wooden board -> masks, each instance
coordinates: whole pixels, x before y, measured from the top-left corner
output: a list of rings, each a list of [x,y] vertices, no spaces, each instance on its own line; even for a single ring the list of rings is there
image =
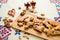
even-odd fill
[[[33,14],[25,14],[24,16],[20,16],[12,23],[12,27],[20,30],[24,32],[26,32],[39,37],[50,40],[60,40],[60,36],[49,36],[49,37],[44,33],[40,33],[34,30],[32,29],[34,28],[31,28],[27,30],[24,29],[25,26],[27,26],[27,25],[21,26],[23,27],[19,27],[17,24],[17,20],[19,19],[23,19],[27,17],[34,17],[34,20],[38,19],[37,18],[37,16]],[[48,20],[50,19],[46,19],[44,20]]]

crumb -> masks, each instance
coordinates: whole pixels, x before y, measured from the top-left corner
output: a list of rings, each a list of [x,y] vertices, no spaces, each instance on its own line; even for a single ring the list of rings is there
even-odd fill
[[[41,16],[45,16],[45,14],[41,14]]]
[[[21,8],[22,7],[18,7],[19,11]]]

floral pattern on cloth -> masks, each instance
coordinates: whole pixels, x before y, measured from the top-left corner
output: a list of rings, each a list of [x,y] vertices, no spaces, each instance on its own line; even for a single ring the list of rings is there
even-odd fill
[[[55,17],[54,16],[55,21],[56,21],[60,22],[60,13],[59,15],[58,13],[59,16]]]
[[[9,38],[6,38],[10,35],[12,30],[10,29],[12,28],[7,28],[1,25],[0,26],[0,40],[7,40]]]
[[[8,0],[0,0],[0,9],[1,7],[5,2],[6,4]]]
[[[51,3],[55,4],[57,10],[58,16],[53,18],[56,20],[54,21],[56,21],[60,22],[60,0],[50,0]]]
[[[0,22],[2,18],[3,17],[0,17]]]
[[[15,35],[17,35],[18,34],[19,36],[21,31],[19,30],[15,30]]]
[[[60,14],[60,0],[50,0],[50,2],[56,5],[57,12]]]
[[[60,1],[60,0],[50,0],[51,3],[57,4],[58,3],[59,5]]]

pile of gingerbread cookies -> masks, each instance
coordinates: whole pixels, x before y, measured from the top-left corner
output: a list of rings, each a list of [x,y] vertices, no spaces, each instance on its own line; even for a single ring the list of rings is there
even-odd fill
[[[21,27],[25,26],[24,28],[24,30],[30,30],[28,29],[32,28],[36,31],[41,33],[45,33],[47,36],[51,35],[49,36],[53,36],[57,35],[55,36],[60,35],[60,23],[57,22],[49,19],[47,19],[43,17],[39,17],[35,15],[31,14],[28,14],[28,16],[25,12],[27,11],[25,11],[19,15],[22,16],[17,20],[17,24],[20,28]],[[26,26],[24,25],[28,25]]]
[[[25,4],[26,8],[26,10],[23,10],[20,14],[18,18],[14,21],[15,24],[13,25],[17,27],[16,29],[21,28],[23,29],[21,30],[26,30],[26,31],[30,29],[30,28],[37,32],[41,33],[39,34],[44,33],[48,36],[55,36],[60,35],[60,23],[49,19],[48,18],[40,17],[36,15],[31,13],[31,14],[28,13],[27,15],[27,10],[29,10],[30,5],[27,1],[27,4]],[[32,8],[33,9],[35,9],[36,2],[31,1],[33,2],[31,2]],[[41,16],[44,16],[44,14],[41,14]],[[32,12],[34,11],[29,11]],[[14,28],[15,28],[16,27],[14,27]]]

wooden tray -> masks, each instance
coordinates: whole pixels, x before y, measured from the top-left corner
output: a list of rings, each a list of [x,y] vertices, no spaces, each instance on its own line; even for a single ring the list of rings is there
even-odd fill
[[[60,40],[60,36],[49,36],[49,37],[44,33],[40,34],[40,33],[34,30],[32,29],[34,28],[27,29],[29,30],[24,30],[24,27],[28,25],[24,25],[23,27],[19,27],[17,24],[17,20],[23,18],[28,17],[26,16],[34,17],[36,21],[37,16],[33,14],[25,14],[24,16],[20,16],[12,23],[12,27],[20,30],[24,32],[26,32],[39,37],[42,38],[49,40]],[[48,20],[50,19],[45,19]]]

